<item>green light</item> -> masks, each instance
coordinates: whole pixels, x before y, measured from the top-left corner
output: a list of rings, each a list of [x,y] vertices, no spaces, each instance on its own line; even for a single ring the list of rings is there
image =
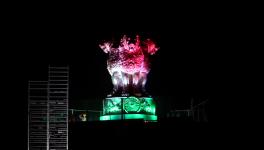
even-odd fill
[[[146,112],[151,112],[151,108],[152,107],[149,106],[145,107]]]
[[[134,112],[139,112],[141,108],[141,104],[140,100],[135,97],[127,97],[129,98],[124,98],[124,103],[123,105],[124,109],[127,113]]]
[[[153,115],[137,114],[124,114],[123,117],[123,119],[140,119],[152,121],[156,121],[157,120],[157,116]],[[122,115],[104,115],[106,116],[101,116],[100,119],[101,121],[110,120],[120,120],[122,119]]]
[[[150,97],[109,97],[111,98],[106,98],[103,103],[103,114],[100,118],[100,120],[112,120],[131,119],[155,120],[157,120],[157,116],[155,114],[155,104],[152,98]],[[123,113],[123,118],[122,116]]]
[[[104,100],[104,110],[103,114],[106,115],[117,114],[121,113],[122,109],[122,100],[123,102],[123,107],[124,113],[138,113],[143,114],[141,113],[155,115],[155,105],[152,98],[146,97],[142,97],[138,98],[134,97],[111,97],[113,98],[108,98]]]
[[[116,106],[114,106],[110,108],[110,112],[120,112],[121,109]]]
[[[104,109],[103,107],[104,111],[104,114],[116,114],[121,113],[121,98],[119,97],[114,97],[112,98],[107,98],[104,103]]]

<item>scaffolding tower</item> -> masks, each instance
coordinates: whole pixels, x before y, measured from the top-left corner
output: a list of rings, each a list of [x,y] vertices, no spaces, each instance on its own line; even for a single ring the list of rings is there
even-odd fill
[[[49,136],[48,129],[48,114],[47,87],[47,81],[29,81],[28,84],[28,150],[35,150],[44,149],[42,150],[48,149],[48,134]]]
[[[68,150],[68,99],[69,93],[69,67],[67,66],[60,67],[56,66],[49,66],[48,71],[48,81],[29,81],[28,86],[28,150]]]
[[[57,67],[49,66],[48,85],[48,101],[49,105],[48,112],[49,127],[48,125],[49,131],[49,146],[50,150],[68,150],[68,100],[69,78],[69,67]]]

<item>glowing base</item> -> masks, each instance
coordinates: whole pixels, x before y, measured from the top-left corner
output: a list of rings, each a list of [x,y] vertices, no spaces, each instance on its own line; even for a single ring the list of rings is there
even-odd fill
[[[120,120],[135,119],[140,119],[148,121],[155,121],[157,120],[157,116],[153,115],[137,114],[123,114],[123,118],[122,115],[110,115],[100,116],[100,120],[102,121],[107,120]]]
[[[150,97],[136,97],[130,96],[132,97],[112,97],[106,98],[103,102],[103,115],[99,117],[101,121],[108,120],[117,120],[136,119],[141,119],[147,121],[155,121],[157,120],[157,116],[155,114],[155,104],[152,98]]]

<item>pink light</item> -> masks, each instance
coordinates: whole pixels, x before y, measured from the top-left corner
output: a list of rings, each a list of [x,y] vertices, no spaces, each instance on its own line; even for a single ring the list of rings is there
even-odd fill
[[[146,76],[150,70],[150,64],[148,60],[148,56],[151,55],[155,54],[158,50],[159,49],[154,42],[149,39],[145,40],[146,41],[141,41],[139,36],[137,35],[135,39],[133,41],[125,35],[121,38],[121,39],[118,47],[113,47],[113,43],[109,42],[106,42],[100,45],[99,45],[102,50],[109,55],[107,62],[107,68],[109,72],[112,77],[112,82],[114,86],[114,88],[118,88],[127,86],[131,83],[134,85],[132,86],[143,88],[145,84],[146,80]],[[132,79],[128,77],[128,76],[132,76]],[[131,79],[133,81],[131,82],[130,81]]]
[[[140,37],[137,35],[134,43],[130,41],[130,38],[127,38],[125,34],[122,39],[121,37],[120,43],[118,48],[115,48],[111,46],[114,45],[110,42],[106,42],[101,45],[99,45],[102,50],[106,53],[110,53],[109,57],[110,57],[109,61],[108,62],[108,69],[110,70],[110,74],[111,74],[115,71],[119,70],[126,73],[132,74],[136,72],[149,72],[150,68],[149,67],[149,62],[145,59],[145,55],[149,54],[151,55],[155,54],[158,49],[155,43],[149,39],[143,42],[140,41]]]

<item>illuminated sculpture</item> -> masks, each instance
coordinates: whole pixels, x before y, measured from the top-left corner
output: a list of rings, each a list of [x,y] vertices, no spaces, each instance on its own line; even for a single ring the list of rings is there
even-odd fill
[[[148,58],[149,55],[153,55],[158,49],[155,44],[155,43],[148,39],[142,43],[137,35],[134,43],[130,42],[130,38],[124,37],[121,39],[119,47],[114,48],[112,43],[107,42],[99,46],[104,52],[109,54],[109,58],[107,62],[107,67],[110,74],[112,78],[113,90],[109,96],[121,96],[119,95],[128,96],[126,95],[146,96],[145,86],[147,79],[147,75],[150,70],[150,66]]]
[[[99,119],[104,120],[113,120],[108,117],[113,117],[113,115],[119,115],[113,118],[120,119],[120,114],[126,113],[125,115],[127,119],[137,119],[154,120],[156,119],[155,112],[155,107],[152,98],[146,93],[145,86],[147,79],[147,75],[150,70],[149,55],[155,54],[158,49],[154,42],[148,39],[141,43],[139,36],[138,35],[134,41],[124,35],[120,42],[119,47],[113,47],[114,44],[110,42],[106,42],[98,46],[104,51],[104,52],[108,54],[107,67],[112,79],[113,89],[104,102],[104,109],[103,116]],[[150,117],[145,115],[153,115]]]

